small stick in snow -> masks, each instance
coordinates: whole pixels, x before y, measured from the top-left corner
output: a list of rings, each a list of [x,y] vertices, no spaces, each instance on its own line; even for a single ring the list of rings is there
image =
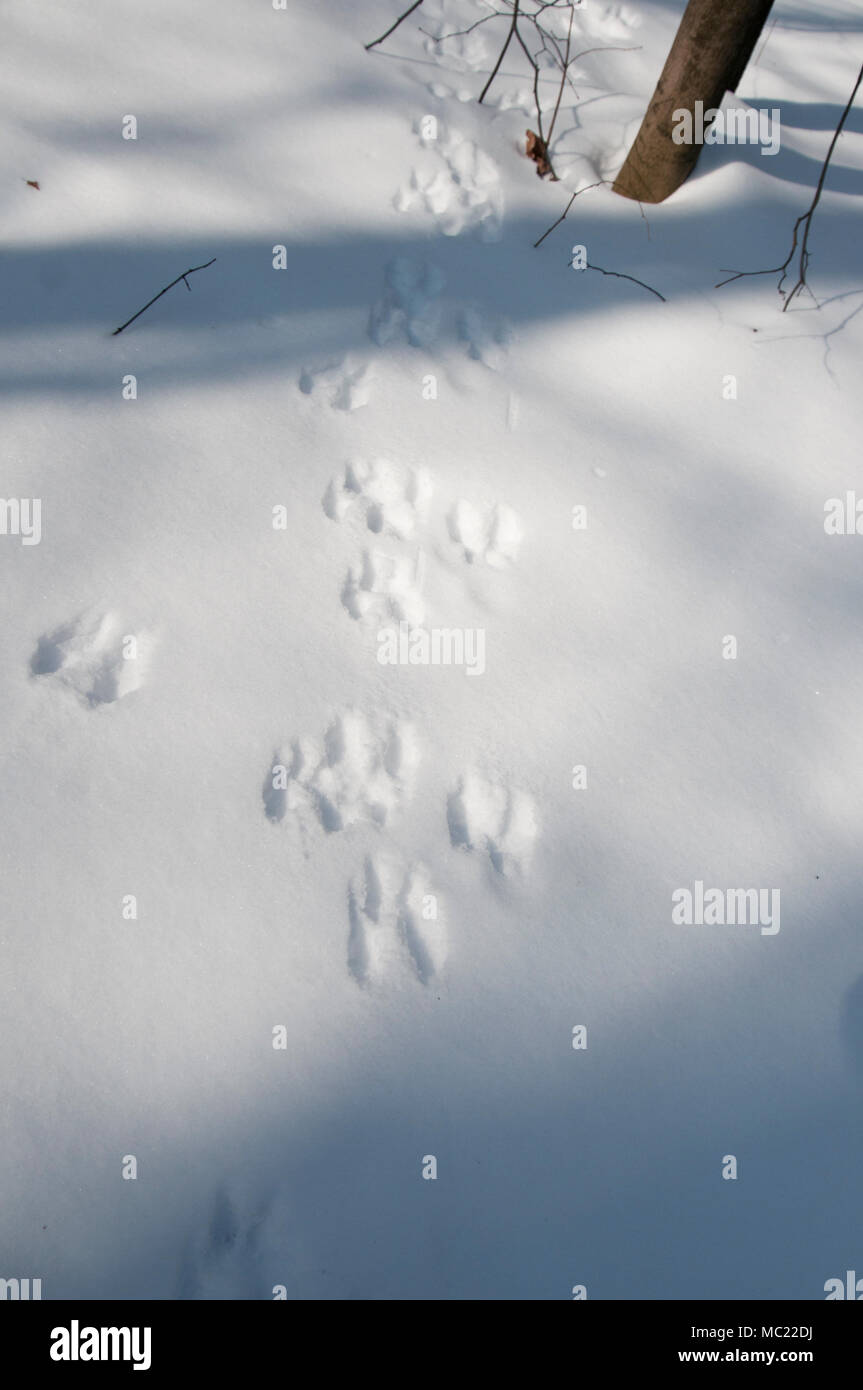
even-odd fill
[[[605,276],[612,276],[618,278],[625,278],[639,285],[658,298],[663,302],[667,302],[661,293],[636,277],[624,273],[607,270],[587,262],[586,268],[600,273]]]
[[[190,274],[208,267],[214,263],[217,258],[215,257],[208,262],[200,266],[191,268],[177,277],[166,286],[120,327],[113,331],[111,336],[115,336],[120,333],[140,316],[167,291],[182,280],[186,283],[187,290],[191,292],[191,288],[186,278]]]
[[[610,180],[601,179],[574,192],[561,215],[551,225],[534,244],[534,249],[538,248],[542,243],[566,218],[576,198],[582,193],[611,182]],[[585,268],[599,273],[605,276],[627,279],[639,285],[658,298],[663,302],[667,302],[664,296],[658,291],[638,278],[625,273],[612,271],[587,262]]]
[[[371,50],[382,42],[394,32],[405,19],[423,3],[423,0],[417,0],[405,11],[404,11],[390,28],[377,39],[364,46],[367,51]]]
[[[576,197],[582,193],[591,189],[612,182],[609,180],[599,180],[576,191],[571,197],[563,213],[557,219],[542,235],[534,244],[534,249],[538,248],[551,232],[564,221]]]

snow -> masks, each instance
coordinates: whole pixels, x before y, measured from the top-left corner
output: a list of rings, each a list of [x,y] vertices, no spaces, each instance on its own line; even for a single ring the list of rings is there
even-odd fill
[[[822,1298],[825,1281],[857,1266],[863,1060],[858,829],[862,789],[859,537],[825,534],[824,503],[860,486],[858,218],[863,197],[863,120],[852,111],[812,227],[810,281],[822,308],[803,297],[783,316],[772,275],[712,288],[728,272],[781,262],[858,69],[859,6],[778,0],[738,98],[782,113],[782,149],[708,145],[693,176],[667,204],[642,210],[601,186],[580,195],[564,224],[533,249],[575,189],[614,175],[633,140],[684,3],[579,5],[576,49],[615,45],[580,59],[554,135],[559,185],[540,180],[521,152],[533,115],[530,73],[510,54],[483,107],[475,100],[496,57],[499,23],[435,44],[483,13],[479,0],[430,1],[377,51],[364,50],[398,12],[383,0],[288,7],[220,0],[92,0],[85,12],[9,0],[2,65],[4,498],[42,499],[40,543],[0,535],[2,758],[2,1277],[42,1278],[44,1298],[271,1298],[277,1285],[292,1299],[567,1299],[577,1283],[593,1298]],[[781,890],[781,930],[672,923],[672,892],[694,885]],[[485,634],[482,674],[453,663],[381,664],[378,631],[401,624]],[[111,332],[182,270],[217,260],[173,289],[118,338]],[[575,243],[602,267],[636,277],[659,291],[569,266]]]

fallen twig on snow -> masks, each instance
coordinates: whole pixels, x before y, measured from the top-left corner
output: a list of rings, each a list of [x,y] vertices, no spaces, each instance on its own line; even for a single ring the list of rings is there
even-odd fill
[[[129,319],[114,331],[111,336],[115,336],[119,334],[146,311],[157,300],[171,288],[182,280],[186,283],[187,290],[192,291],[185,277],[213,264],[217,258],[215,257],[205,264],[191,268],[177,277],[170,284],[166,286]]]
[[[564,221],[575,199],[582,193],[611,182],[612,181],[603,179],[577,190],[572,194],[568,203],[562,214],[558,218],[542,235],[534,244],[534,249],[538,248],[551,232]],[[664,302],[668,302],[660,292],[636,277],[622,272],[612,271],[586,261],[583,268],[593,270],[603,275],[627,279],[639,285]]]
[[[542,235],[534,244],[534,249],[538,248],[551,232],[564,221],[575,199],[582,193],[591,189],[612,182],[604,179],[595,182],[580,189],[573,193],[564,211],[556,220]]]
[[[586,262],[586,268],[601,273],[602,275],[628,279],[642,287],[662,301],[667,302],[661,293],[638,278],[625,273],[608,270],[588,262]]]

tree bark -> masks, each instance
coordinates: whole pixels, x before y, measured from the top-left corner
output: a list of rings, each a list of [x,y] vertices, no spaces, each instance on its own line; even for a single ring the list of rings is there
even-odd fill
[[[773,0],[689,0],[649,107],[635,141],[613,187],[617,194],[648,203],[661,203],[682,184],[695,167],[701,147],[698,143],[678,144],[672,139],[673,113],[681,108],[693,113],[696,101],[704,102],[704,111],[719,107],[726,91],[735,91],[772,7]]]

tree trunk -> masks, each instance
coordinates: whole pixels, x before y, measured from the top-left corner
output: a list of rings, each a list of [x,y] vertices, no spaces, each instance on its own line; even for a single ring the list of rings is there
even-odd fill
[[[620,195],[649,203],[661,203],[682,184],[694,168],[701,148],[700,143],[675,143],[672,137],[675,110],[694,112],[696,100],[704,103],[704,112],[719,107],[726,91],[736,90],[769,13],[773,0],[689,0],[654,94],[638,134],[613,188]]]

